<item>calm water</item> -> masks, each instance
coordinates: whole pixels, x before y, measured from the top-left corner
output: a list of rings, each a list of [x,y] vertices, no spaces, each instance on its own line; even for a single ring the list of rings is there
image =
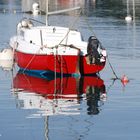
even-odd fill
[[[140,4],[139,0],[135,0],[135,6],[133,6],[132,0],[124,1],[126,0],[114,0],[113,2],[108,0],[93,2],[93,0],[81,1],[84,6],[84,9],[80,17],[77,19],[78,12],[68,14],[53,16],[49,17],[49,22],[54,25],[56,24],[60,25],[73,27],[72,24],[82,32],[85,40],[94,33],[99,39],[107,50],[110,61],[118,77],[122,77],[124,74],[129,77],[130,81],[127,85],[123,85],[118,79],[114,82],[111,80],[114,76],[108,62],[105,69],[100,74],[102,78],[94,77],[81,77],[79,80],[72,77],[68,78],[53,80],[55,79],[44,79],[30,75],[25,75],[17,73],[17,67],[14,72],[3,70],[6,68],[0,68],[0,139],[3,140],[15,139],[26,140],[57,140],[61,139],[66,140],[88,140],[92,139],[99,140],[103,139],[106,140],[139,140],[140,138],[140,87],[140,43],[139,39],[140,35]],[[9,38],[16,32],[16,26],[19,20],[24,16],[33,18],[33,16],[21,13],[21,4],[19,0],[9,1],[4,0],[0,2],[0,48],[3,49],[8,47]],[[72,1],[53,0],[49,8],[54,10],[53,3],[57,9],[74,6],[79,4],[78,2]],[[124,19],[127,14],[128,13],[135,16],[135,21],[131,23],[126,23]],[[34,18],[45,22],[45,16],[39,16]],[[16,14],[12,11],[17,10]],[[3,12],[5,8],[5,13]]]

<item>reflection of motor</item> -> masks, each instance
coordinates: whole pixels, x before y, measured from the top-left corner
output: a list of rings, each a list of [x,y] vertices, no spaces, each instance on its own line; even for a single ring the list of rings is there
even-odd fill
[[[100,55],[98,51],[99,43],[98,39],[94,36],[90,36],[92,37],[89,37],[88,42],[87,52],[89,57],[90,64],[95,64],[93,63],[98,64],[100,63]]]
[[[105,85],[100,86],[102,87],[93,86],[95,87],[91,86],[88,86],[86,90],[87,106],[88,106],[87,111],[88,115],[95,115],[99,114],[101,105],[103,105],[104,101],[106,101],[107,95],[106,97],[106,92]],[[101,103],[103,104],[99,105],[100,101]]]
[[[99,113],[99,108],[98,103],[100,100],[100,89],[97,87],[95,87],[89,86],[87,92],[86,96],[87,98],[87,102],[88,108],[87,109],[88,113],[87,111],[88,115],[95,115]]]

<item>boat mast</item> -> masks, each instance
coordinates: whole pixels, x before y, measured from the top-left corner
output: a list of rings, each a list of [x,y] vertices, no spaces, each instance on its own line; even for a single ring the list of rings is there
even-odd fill
[[[46,26],[48,26],[48,0],[46,0]]]

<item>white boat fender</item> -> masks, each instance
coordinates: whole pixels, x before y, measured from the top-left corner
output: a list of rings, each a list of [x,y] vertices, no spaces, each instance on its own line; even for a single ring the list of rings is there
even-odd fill
[[[0,53],[0,60],[13,60],[13,53],[12,49],[3,49]]]
[[[2,69],[8,71],[12,70],[14,62],[13,64],[13,60],[0,60],[0,67],[2,67]]]

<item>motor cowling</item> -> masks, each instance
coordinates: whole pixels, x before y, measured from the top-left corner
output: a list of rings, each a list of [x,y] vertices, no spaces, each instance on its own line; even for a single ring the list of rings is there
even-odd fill
[[[95,64],[101,63],[100,62],[100,55],[98,51],[98,48],[100,44],[99,40],[94,36],[90,36],[88,40],[87,53],[89,57],[90,64],[96,63]]]

